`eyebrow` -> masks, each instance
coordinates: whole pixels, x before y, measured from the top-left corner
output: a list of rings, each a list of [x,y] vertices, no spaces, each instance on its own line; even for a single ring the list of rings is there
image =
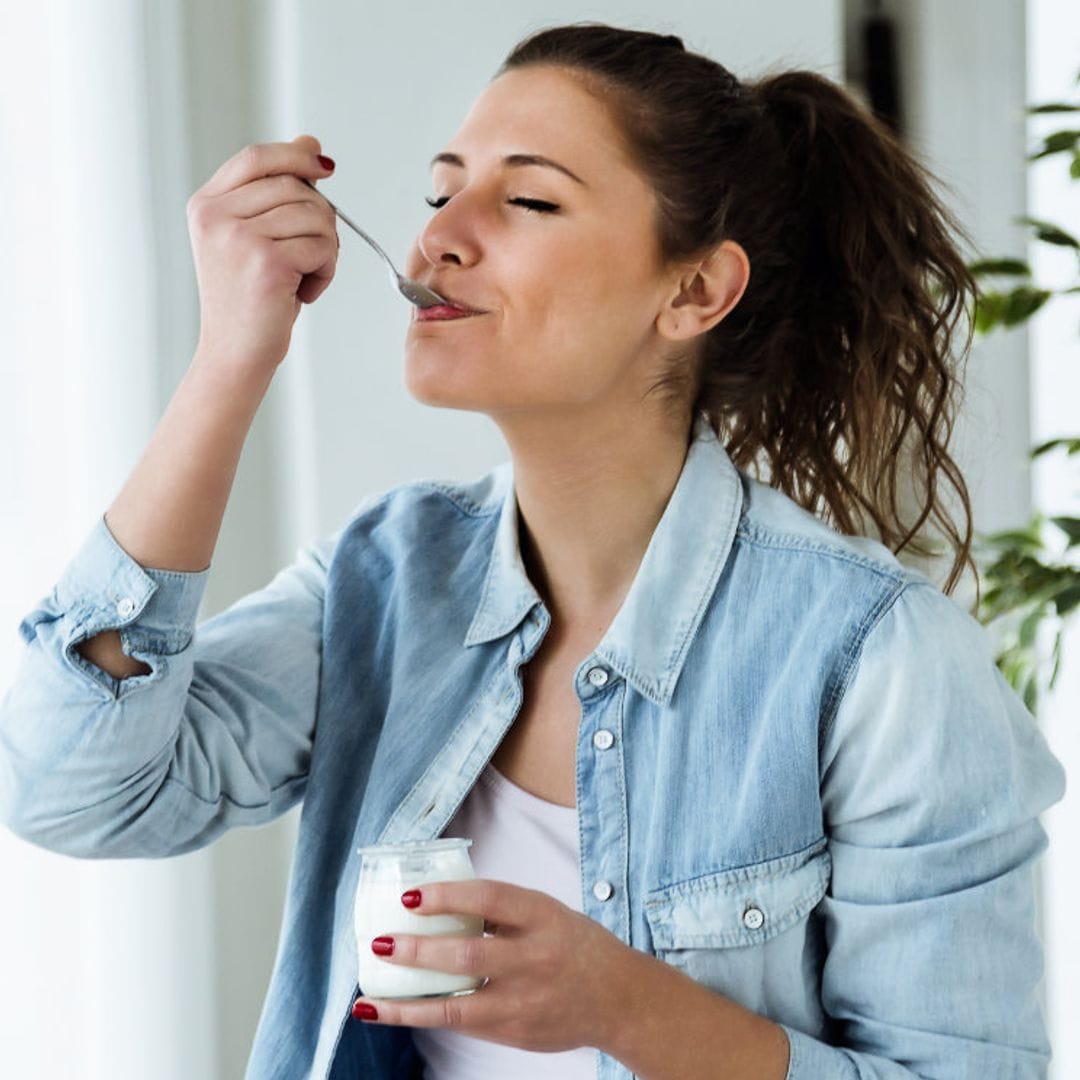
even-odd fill
[[[554,169],[564,174],[583,186],[588,186],[583,180],[566,167],[555,161],[541,155],[531,154],[513,154],[505,156],[502,160],[504,167],[540,166]],[[461,156],[448,152],[441,152],[432,159],[429,168],[433,167],[438,163],[443,163],[458,167],[464,168],[465,164]]]

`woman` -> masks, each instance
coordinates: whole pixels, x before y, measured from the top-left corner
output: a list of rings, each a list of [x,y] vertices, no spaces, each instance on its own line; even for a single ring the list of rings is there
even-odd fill
[[[288,343],[296,313],[328,287],[337,261],[334,215],[310,185],[333,168],[314,138],[250,147],[226,163],[188,204],[203,317],[197,354],[136,470],[51,594],[21,625],[27,656],[2,715],[4,820],[34,842],[78,855],[160,856],[192,850],[235,825],[261,823],[305,800],[280,949],[247,1075],[254,1077],[540,1076],[789,1078],[1044,1075],[1049,1051],[1035,994],[1043,960],[1033,918],[1032,865],[1047,843],[1037,815],[1063,796],[1063,771],[996,668],[979,624],[891,552],[919,548],[922,525],[934,521],[954,546],[949,591],[969,562],[970,512],[963,480],[947,450],[958,385],[949,351],[972,284],[926,176],[881,127],[824,78],[796,72],[744,84],[673,37],[581,24],[537,33],[515,49],[433,165],[434,213],[411,249],[405,271],[457,304],[459,318],[413,318],[405,343],[407,387],[421,402],[487,413],[501,428],[513,460],[472,484],[412,483],[368,500],[338,533],[309,548],[267,587],[192,630],[242,440]],[[369,943],[388,962],[484,975],[489,982],[471,997],[405,1002],[357,998],[351,914],[359,845],[470,834],[480,881],[434,884],[402,898],[419,912],[480,914],[490,933],[469,943],[399,936]],[[957,490],[967,524],[957,529],[942,501],[941,481]],[[771,487],[745,471],[765,462]]]

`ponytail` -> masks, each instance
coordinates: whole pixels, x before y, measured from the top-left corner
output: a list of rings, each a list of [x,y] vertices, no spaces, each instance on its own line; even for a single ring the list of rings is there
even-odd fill
[[[692,375],[694,413],[705,413],[736,465],[754,473],[845,534],[872,534],[896,553],[934,554],[922,528],[929,523],[943,533],[954,557],[943,591],[952,592],[967,565],[973,570],[971,505],[963,476],[947,450],[961,396],[961,368],[970,346],[972,327],[955,340],[976,286],[955,243],[964,233],[932,190],[933,177],[853,97],[818,74],[796,70],[744,83],[709,58],[686,50],[679,39],[588,23],[540,31],[517,46],[499,71],[541,62],[576,68],[612,107],[637,163],[657,192],[661,252],[670,261],[703,254],[729,237],[746,249],[751,268],[750,282],[735,309],[703,336]],[[942,489],[948,487],[958,501],[963,523],[954,523]],[[687,383],[685,365],[666,381],[675,389]]]

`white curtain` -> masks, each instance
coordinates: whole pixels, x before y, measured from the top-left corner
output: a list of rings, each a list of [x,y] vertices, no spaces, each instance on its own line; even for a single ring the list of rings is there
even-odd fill
[[[54,0],[42,5],[5,6],[0,55],[0,359],[0,692],[13,679],[21,652],[17,621],[44,595],[130,473],[191,355],[197,336],[197,302],[184,213],[192,170],[188,103],[193,96],[184,63],[185,31],[206,3]],[[78,1076],[87,1080],[186,1080],[241,1076],[273,956],[295,821],[288,818],[270,829],[227,837],[228,844],[169,861],[81,861],[42,851],[0,831],[0,1075],[38,1080]],[[297,362],[267,397],[237,477],[249,495],[231,508],[201,618],[262,583],[315,528],[309,480],[312,455],[303,363]],[[276,8],[261,4],[266,39],[249,43],[271,66]],[[260,133],[216,130],[230,154]],[[223,78],[251,84],[252,72],[221,62]],[[240,552],[234,537],[259,535],[259,551]],[[231,26],[250,9],[239,3],[220,17]]]
[[[3,111],[3,316],[0,325],[3,389],[0,406],[4,526],[0,539],[0,686],[10,682],[19,658],[18,619],[44,594],[133,466],[157,419],[169,284],[158,279],[156,201],[170,194],[160,186],[183,139],[166,125],[175,111],[159,108],[159,95],[174,90],[175,59],[149,39],[142,4],[130,2],[6,6],[0,57]],[[84,862],[40,851],[0,830],[0,1049],[0,1073],[9,1077],[132,1079],[212,1077],[215,1051],[210,856],[206,851],[169,862]],[[171,8],[163,3],[157,17],[167,22]],[[146,972],[153,971],[153,992],[148,995]]]

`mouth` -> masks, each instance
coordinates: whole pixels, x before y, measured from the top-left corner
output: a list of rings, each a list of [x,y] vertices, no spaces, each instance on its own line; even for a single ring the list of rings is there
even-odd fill
[[[470,316],[484,314],[484,310],[474,308],[448,295],[440,289],[434,290],[448,302],[443,305],[415,309],[414,318],[419,321],[436,321],[465,318]]]

